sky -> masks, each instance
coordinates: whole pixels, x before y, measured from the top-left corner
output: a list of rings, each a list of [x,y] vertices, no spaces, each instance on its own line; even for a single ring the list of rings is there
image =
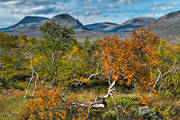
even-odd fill
[[[15,24],[25,17],[26,16],[39,16],[46,17],[50,18],[56,15],[65,13],[69,14],[75,18],[80,20],[80,22],[84,24],[88,24],[100,22],[105,22],[122,23],[132,18],[139,17],[152,17],[157,18],[162,16],[170,12],[180,10],[180,0],[0,0],[0,28],[2,28]]]

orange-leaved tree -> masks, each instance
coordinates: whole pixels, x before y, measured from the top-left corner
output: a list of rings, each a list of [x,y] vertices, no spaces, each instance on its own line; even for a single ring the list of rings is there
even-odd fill
[[[36,98],[28,103],[28,105],[23,107],[17,115],[17,119],[20,120],[40,120],[38,119],[47,120],[55,120],[53,119],[61,120],[68,119],[75,120],[84,120],[88,117],[88,113],[86,112],[90,109],[87,107],[85,107],[83,108],[79,106],[74,106],[73,103],[73,97],[63,97],[59,89],[53,89],[49,90],[45,89],[42,89],[37,92],[36,93]]]
[[[101,43],[101,47],[102,51],[100,60],[101,60],[103,64],[103,68],[108,75],[110,76],[113,81],[123,83],[121,82],[127,81],[126,84],[128,85],[132,85],[132,84],[140,91],[153,91],[154,93],[157,91],[152,90],[152,86],[153,82],[152,74],[158,64],[158,59],[159,55],[157,51],[157,47],[159,43],[159,38],[157,37],[155,32],[151,32],[150,27],[144,28],[142,27],[137,30],[132,30],[130,37],[126,38],[123,40],[119,39],[117,34],[112,36],[112,35],[106,37]],[[148,102],[144,99],[143,99],[143,102],[145,103]],[[145,98],[145,94],[142,94],[143,97],[140,98],[144,98]]]

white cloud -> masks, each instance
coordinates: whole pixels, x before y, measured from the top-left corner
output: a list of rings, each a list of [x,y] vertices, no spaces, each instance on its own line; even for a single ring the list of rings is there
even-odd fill
[[[135,3],[141,0],[95,0],[99,2],[106,1],[112,2],[125,3],[130,4]]]
[[[113,4],[109,4],[108,7],[110,8],[114,8],[117,7]]]
[[[117,2],[121,3],[128,2],[130,1],[128,0],[117,0]]]
[[[43,5],[39,6],[30,6],[26,7],[28,6],[24,7],[16,8],[12,9],[12,12],[15,14],[19,14],[17,13],[25,15],[36,13],[38,10],[38,12],[41,11],[45,11],[51,9],[55,9],[56,7],[52,5],[48,6],[44,6]]]
[[[162,2],[156,2],[158,1],[150,3],[151,6],[158,6],[162,4]]]
[[[47,8],[44,6],[38,6],[36,7],[31,7],[24,9],[22,9],[22,13],[25,14],[30,13],[37,10],[43,10]],[[20,9],[19,10],[20,12]]]
[[[177,7],[173,6],[163,6],[161,7],[154,7],[150,9],[153,11],[164,11],[171,10]]]
[[[6,27],[14,24],[18,22],[19,20],[20,19],[21,19],[25,16],[21,14],[12,14],[10,10],[8,9],[6,9],[0,8],[0,17],[1,15],[0,20],[0,28]]]
[[[156,13],[148,13],[150,14],[145,14],[141,16],[144,17],[151,17],[158,18],[164,15],[165,14],[160,13],[154,14]]]
[[[13,5],[19,3],[21,1],[8,1],[1,4],[8,5]]]
[[[171,3],[159,2],[152,2],[154,3],[150,4],[151,8],[151,11],[166,11],[175,9],[179,7],[180,3],[175,2]]]
[[[95,16],[101,14],[100,10],[96,10],[92,11],[85,11],[83,14],[83,15],[88,16],[93,16],[91,15]]]

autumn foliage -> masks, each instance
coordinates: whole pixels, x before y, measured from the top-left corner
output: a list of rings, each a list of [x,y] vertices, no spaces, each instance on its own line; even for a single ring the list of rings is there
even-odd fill
[[[34,120],[40,119],[47,120],[52,120],[56,119],[59,120],[70,119],[83,120],[87,117],[88,113],[87,115],[88,108],[73,107],[73,98],[71,97],[62,97],[59,89],[45,90],[47,89],[42,89],[36,93],[36,97],[34,100],[30,101],[28,105],[23,107],[19,113],[18,112],[17,119],[20,120],[25,120],[29,119]]]
[[[146,92],[146,91],[151,90],[152,90],[152,86],[153,80],[151,75],[154,69],[158,64],[158,59],[159,55],[157,50],[157,46],[159,42],[159,40],[155,32],[151,32],[149,27],[147,28],[140,28],[136,31],[137,30],[133,30],[130,37],[123,40],[119,39],[117,35],[109,36],[105,38],[104,39],[101,43],[102,54],[100,55],[102,56],[100,60],[102,61],[105,72],[109,74],[112,78],[115,81],[119,81],[121,84],[123,81],[127,81],[126,84],[129,85],[133,84],[138,90]]]

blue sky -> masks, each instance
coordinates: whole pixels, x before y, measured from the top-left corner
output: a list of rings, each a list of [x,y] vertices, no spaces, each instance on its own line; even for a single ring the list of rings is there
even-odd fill
[[[34,16],[53,17],[53,16],[58,14],[67,13],[78,19],[84,24],[89,24],[99,22],[109,22],[120,23],[124,22],[129,19],[136,17],[153,17],[157,18],[170,12],[180,10],[180,0],[0,0],[0,28],[6,27],[15,24],[25,16]]]

